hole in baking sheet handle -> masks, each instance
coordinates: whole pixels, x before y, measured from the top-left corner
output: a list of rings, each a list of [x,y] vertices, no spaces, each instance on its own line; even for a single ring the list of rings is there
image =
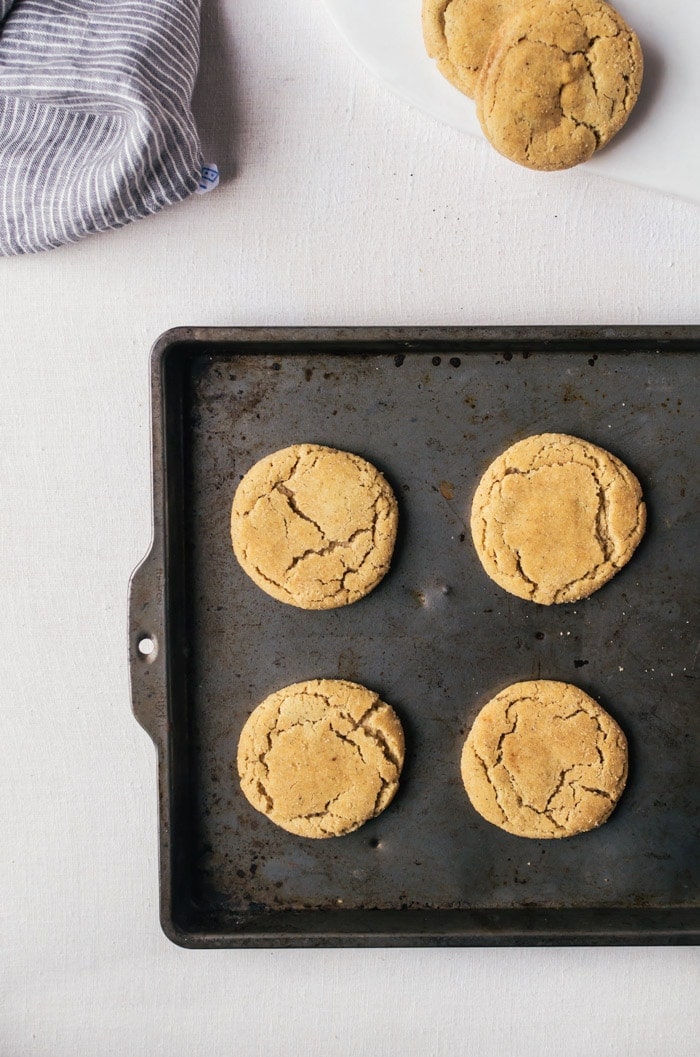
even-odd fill
[[[153,635],[143,634],[138,637],[136,646],[138,653],[142,656],[145,661],[150,661],[154,660],[157,654],[157,643]]]
[[[157,535],[156,541],[149,552],[132,574],[129,592],[129,650],[132,709],[137,720],[160,747],[167,733],[167,643],[164,614],[165,582],[162,558],[162,546]]]

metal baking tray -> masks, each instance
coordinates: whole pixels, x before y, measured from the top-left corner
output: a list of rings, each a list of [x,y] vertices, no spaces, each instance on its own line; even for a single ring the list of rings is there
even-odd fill
[[[187,947],[615,944],[685,944],[699,941],[698,745],[697,645],[699,516],[697,498],[699,327],[613,328],[178,329],[159,338],[152,353],[154,538],[151,551],[133,575],[130,593],[130,661],[134,713],[157,745],[159,774],[161,921],[169,938]],[[649,512],[647,535],[629,565],[589,600],[544,608],[507,594],[486,577],[472,548],[466,522],[473,491],[488,462],[515,440],[544,430],[578,434],[618,454],[641,479]],[[240,476],[262,455],[303,440],[358,452],[382,469],[400,498],[401,527],[392,569],[371,595],[350,607],[309,613],[276,603],[249,580],[234,560],[229,541],[230,504]],[[376,689],[401,715],[407,738],[407,760],[398,796],[383,814],[348,837],[318,841],[293,837],[258,815],[241,795],[235,772],[236,745],[243,721],[268,692],[313,677],[345,677]],[[557,842],[520,839],[486,823],[470,807],[460,782],[459,761],[464,736],[482,704],[505,684],[535,677],[573,681],[602,703],[628,734],[631,756],[629,785],[610,821],[596,831]]]

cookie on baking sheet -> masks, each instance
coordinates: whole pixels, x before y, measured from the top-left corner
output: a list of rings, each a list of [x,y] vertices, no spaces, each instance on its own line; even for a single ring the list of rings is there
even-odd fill
[[[471,532],[475,548],[486,573],[508,592],[544,605],[576,601],[593,593],[615,575],[630,559],[645,531],[646,511],[638,479],[616,456],[584,440],[563,434],[545,433],[527,438],[511,446],[488,467],[477,488],[471,508]]]
[[[483,64],[476,89],[477,115],[486,137],[501,154],[522,165],[537,170],[560,170],[587,160],[613,137],[625,123],[640,93],[643,68],[642,51],[636,34],[605,0],[531,0],[505,20],[495,34]]]
[[[353,603],[370,592],[387,573],[392,557],[398,522],[398,507],[393,491],[381,473],[374,466],[357,455],[313,444],[299,444],[274,452],[256,463],[243,477],[234,495],[231,517],[231,535],[234,552],[243,569],[261,589],[279,601],[308,610],[329,609]]]
[[[563,682],[538,680],[513,684],[499,693],[479,712],[464,745],[461,762],[462,780],[473,807],[488,821],[517,836],[536,838],[562,838],[590,830],[605,822],[613,810],[625,786],[628,769],[627,742],[623,731],[607,712],[579,688]]]
[[[347,681],[321,679],[293,684],[272,694],[257,707],[243,727],[239,742],[237,762],[242,791],[250,803],[278,826],[301,837],[321,838],[339,836],[351,832],[386,809],[397,791],[404,758],[404,738],[401,723],[392,708],[364,686]]]
[[[500,24],[522,4],[522,0],[422,0],[422,19],[424,43],[429,56],[434,59],[442,75],[457,88],[471,98],[475,95],[478,77],[493,36]]]

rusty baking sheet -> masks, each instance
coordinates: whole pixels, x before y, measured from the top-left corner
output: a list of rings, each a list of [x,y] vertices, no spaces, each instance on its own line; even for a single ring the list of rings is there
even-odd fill
[[[151,552],[132,577],[130,603],[130,656],[134,712],[157,746],[159,767],[161,920],[168,937],[190,947],[282,946],[697,943],[699,937],[698,746],[698,402],[697,369],[700,328],[454,329],[194,329],[175,330],[158,339],[152,355],[154,537]],[[465,521],[474,489],[489,461],[515,440],[543,430],[573,433],[610,449],[630,466],[642,481],[649,512],[648,533],[630,564],[597,594],[574,605],[542,607],[506,594],[486,577],[473,550]],[[401,529],[391,572],[369,597],[344,609],[309,613],[276,603],[246,578],[228,543],[230,504],[239,477],[262,455],[304,440],[358,452],[383,470],[400,499]],[[296,680],[341,676],[372,687],[400,713],[407,736],[407,761],[399,794],[386,812],[351,835],[322,842],[293,837],[258,815],[241,795],[234,771],[238,735],[248,714],[270,692]],[[560,841],[521,840],[490,825],[473,812],[460,785],[459,758],[465,733],[484,702],[506,684],[535,677],[573,681],[602,703],[627,732],[632,757],[629,784],[610,821],[597,831]]]

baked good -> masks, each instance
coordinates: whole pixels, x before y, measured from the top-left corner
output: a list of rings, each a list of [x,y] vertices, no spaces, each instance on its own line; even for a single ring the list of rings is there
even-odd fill
[[[305,837],[322,838],[347,834],[382,812],[395,796],[404,759],[404,738],[400,721],[391,707],[379,699],[377,694],[353,682],[320,679],[297,683],[273,693],[258,706],[245,723],[239,741],[237,763],[243,792],[252,806],[286,831]]]
[[[473,807],[488,821],[515,835],[533,838],[562,838],[593,829],[605,822],[613,810],[625,786],[628,768],[627,742],[624,733],[608,713],[579,688],[563,682],[538,680],[516,683],[501,691],[479,712],[464,745],[461,762],[462,779]]]
[[[615,456],[590,442],[563,434],[548,433],[531,436],[512,445],[489,466],[476,489],[471,511],[471,531],[474,545],[484,569],[495,582],[513,595],[545,605],[575,601],[591,595],[628,562],[644,533],[647,513],[637,477]]]
[[[422,0],[422,21],[424,42],[428,55],[435,60],[439,70],[447,80],[469,97],[474,98],[480,70],[495,32],[501,22],[521,6],[522,0]]]
[[[264,591],[279,601],[305,609],[330,609],[355,602],[370,592],[386,574],[392,558],[399,513],[394,493],[382,474],[371,464],[355,454],[313,444],[299,444],[272,453],[255,464],[241,480],[232,503],[231,534],[234,553],[246,573]]]
[[[496,31],[482,66],[476,90],[477,114],[485,135],[499,152],[521,165],[538,170],[560,170],[587,160],[619,131],[626,121],[640,92],[643,68],[642,52],[637,36],[616,11],[602,0],[530,0],[504,21]]]

